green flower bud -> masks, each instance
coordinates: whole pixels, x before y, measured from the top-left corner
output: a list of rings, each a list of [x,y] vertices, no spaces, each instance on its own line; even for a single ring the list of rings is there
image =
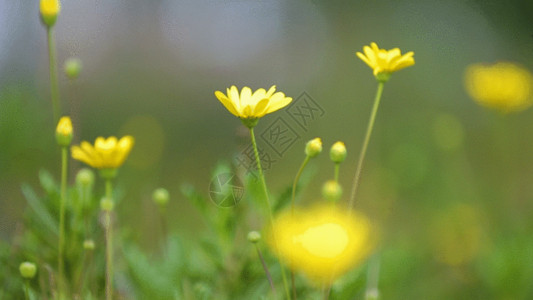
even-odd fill
[[[340,163],[344,161],[346,157],[347,153],[346,148],[343,142],[339,141],[337,141],[337,142],[333,144],[330,150],[330,159],[335,163]]]
[[[91,170],[87,168],[83,168],[77,173],[76,178],[76,183],[81,186],[87,187],[88,186],[92,186],[94,182],[94,172]]]
[[[20,264],[19,269],[20,273],[23,278],[30,279],[34,278],[35,274],[36,276],[37,269],[36,265],[34,263],[28,262],[24,262]]]
[[[247,236],[248,241],[254,244],[259,242],[261,238],[261,234],[259,232],[255,231],[250,231]]]
[[[66,75],[69,79],[76,79],[81,71],[82,67],[82,61],[77,58],[69,58],[65,61],[64,66],[64,71]]]
[[[93,240],[92,239],[88,239],[83,242],[83,248],[86,250],[94,250],[95,248],[95,244]]]
[[[111,199],[107,197],[103,197],[100,202],[100,206],[101,210],[106,211],[112,211],[114,207],[114,204],[113,199]]]
[[[317,137],[307,142],[305,150],[306,155],[312,158],[320,154],[322,150],[322,143],[321,139]]]
[[[166,206],[169,200],[169,193],[166,189],[162,188],[157,188],[153,193],[152,197],[154,202],[157,204],[162,207]]]
[[[338,201],[341,198],[342,194],[342,188],[339,183],[333,180],[329,180],[323,185],[322,192],[323,197],[328,200],[334,202]]]
[[[57,125],[56,130],[56,140],[59,146],[68,147],[70,144],[72,140],[73,134],[73,130],[72,123],[70,117],[66,116],[62,116]]]

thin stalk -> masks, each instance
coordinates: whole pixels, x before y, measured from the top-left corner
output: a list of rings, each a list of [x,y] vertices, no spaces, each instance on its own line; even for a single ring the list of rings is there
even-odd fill
[[[105,285],[106,300],[112,300],[113,292],[113,238],[112,234],[111,211],[106,209],[105,214],[105,228],[106,250],[106,281]],[[112,201],[112,184],[111,179],[106,179],[106,197]]]
[[[63,287],[64,278],[63,274],[64,270],[64,256],[65,234],[65,209],[67,194],[66,190],[67,184],[68,157],[68,147],[62,147],[61,152],[62,159],[61,178],[60,202],[59,221],[59,230],[58,253],[58,276],[59,288],[60,294],[62,294],[64,286]]]
[[[377,254],[372,257],[369,263],[367,277],[367,285],[365,295],[365,300],[374,300],[378,299],[379,293],[378,284],[379,278],[380,262],[380,258]]]
[[[295,177],[292,188],[291,207],[291,211],[294,215],[295,203],[296,190],[297,184],[305,167],[311,158],[308,156],[306,156],[300,168]]]
[[[164,255],[167,255],[168,243],[167,244],[168,238],[168,226],[166,210],[165,208],[160,208],[159,210],[160,214],[161,226],[162,235],[162,239],[163,251]]]
[[[350,198],[349,207],[350,211],[352,210],[354,205],[356,194],[360,179],[363,164],[368,146],[369,142],[372,132],[375,120],[379,106],[384,86],[384,82],[380,81],[377,90],[371,114],[367,127],[365,138],[363,143],[355,173],[351,194]]]
[[[259,156],[257,145],[253,128],[250,128],[250,132],[256,161],[258,170],[262,185],[265,196],[265,201],[266,201],[269,219],[270,225],[273,229],[273,216],[269,198],[268,192],[264,175],[262,169]],[[281,271],[282,278],[284,286],[287,299],[291,300],[291,296],[289,290],[284,268],[281,262],[279,262]],[[277,240],[276,242],[276,248],[277,246]]]
[[[254,243],[257,253],[261,262],[267,278],[269,282],[271,288],[274,295],[276,294],[276,292],[272,278],[267,265],[266,264],[262,254],[257,244],[258,243]]]
[[[337,184],[338,182],[339,176],[340,164],[341,163],[335,163],[334,179]]]
[[[53,111],[54,124],[57,124],[60,114],[60,103],[58,87],[57,70],[56,60],[55,45],[54,37],[52,27],[48,25],[47,30],[47,36],[48,44],[49,60],[50,82],[50,88]]]
[[[291,205],[291,212],[294,216],[295,204],[296,188],[302,173],[305,167],[311,158],[307,155],[306,156],[295,177],[292,188]],[[295,300],[297,299],[297,297],[295,285],[295,275],[293,270],[291,270],[291,279],[292,295]]]
[[[30,288],[29,290],[29,280],[26,279],[25,282],[24,287],[25,285],[25,299],[28,300],[30,299],[29,292]]]
[[[329,297],[331,290],[332,285],[330,283],[329,285],[324,287],[324,291],[323,298],[325,300],[329,300]]]

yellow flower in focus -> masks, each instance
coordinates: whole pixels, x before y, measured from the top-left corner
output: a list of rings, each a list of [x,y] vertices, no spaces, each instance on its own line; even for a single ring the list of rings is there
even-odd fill
[[[99,137],[95,140],[94,146],[89,143],[90,142],[83,141],[80,146],[73,146],[71,150],[72,152],[72,157],[77,160],[81,161],[97,169],[116,169],[122,165],[129,154],[134,144],[134,138],[130,136],[125,136],[118,140],[113,136],[106,139]]]
[[[54,25],[58,15],[61,9],[61,6],[59,0],[41,0],[40,3],[40,12],[43,22],[49,27]]]
[[[72,141],[73,129],[72,123],[70,117],[66,116],[62,116],[64,117],[61,117],[56,128],[56,139],[58,144],[65,147],[69,145],[70,145],[71,141]]]
[[[216,90],[215,95],[222,104],[234,115],[242,120],[249,128],[248,124],[255,126],[254,121],[262,117],[267,114],[274,112],[288,105],[292,101],[292,97],[286,97],[283,92],[275,92],[277,86],[273,86],[267,91],[261,88],[252,93],[252,90],[248,87],[243,88],[240,94],[236,86],[230,86],[232,87],[227,89],[227,94],[217,91]],[[253,121],[248,123],[244,120]]]
[[[274,222],[273,228],[270,234],[269,245],[291,269],[301,271],[317,284],[330,283],[343,274],[362,262],[370,253],[375,243],[375,238],[372,234],[371,226],[367,218],[356,212],[352,212],[351,217],[346,210],[342,210],[331,205],[321,205],[308,209],[295,210],[294,215],[289,212],[280,215]]]
[[[471,65],[466,69],[465,76],[465,84],[468,94],[477,102],[481,105],[490,108],[496,109],[504,113],[521,111],[529,107],[533,102],[533,75],[526,69],[516,64],[505,62],[500,62],[493,65],[475,64]]]
[[[410,51],[402,56],[400,49],[396,48],[389,50],[379,49],[376,43],[372,42],[370,46],[364,46],[363,48],[364,54],[357,51],[356,55],[368,65],[373,71],[374,76],[378,77],[378,74],[385,74],[385,78],[391,73],[416,64],[413,57],[414,52]]]

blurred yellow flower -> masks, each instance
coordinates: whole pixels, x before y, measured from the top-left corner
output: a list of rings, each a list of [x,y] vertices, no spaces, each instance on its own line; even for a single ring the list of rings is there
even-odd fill
[[[465,72],[465,86],[468,93],[478,104],[489,108],[496,109],[504,113],[521,111],[529,107],[533,102],[533,75],[525,68],[516,64],[508,62],[500,62],[493,65],[479,64],[470,65]]]
[[[364,54],[357,51],[356,55],[368,65],[373,71],[374,77],[381,73],[389,74],[415,64],[414,57],[413,59],[414,52],[410,51],[402,56],[400,49],[396,48],[389,50],[379,49],[376,43],[372,42],[370,46],[363,46]]]
[[[346,211],[331,205],[320,205],[309,209],[296,209],[293,214],[286,212],[277,217],[270,233],[269,245],[291,269],[301,271],[317,284],[329,283],[360,263],[369,255],[375,244],[375,237],[372,233],[371,226],[367,218],[356,212],[352,212],[351,216]]]
[[[61,9],[61,6],[59,0],[41,0],[40,3],[40,13],[42,18],[44,22],[47,26],[53,26],[59,13]]]
[[[134,138],[130,136],[125,136],[118,140],[113,136],[106,139],[99,137],[95,140],[94,146],[89,143],[90,142],[83,141],[80,146],[72,146],[72,157],[77,160],[81,161],[97,169],[115,169],[121,166],[130,152],[134,144]]]
[[[230,86],[232,87],[227,89],[227,94],[217,91],[216,90],[215,95],[222,104],[234,115],[241,119],[250,119],[252,120],[260,118],[267,114],[274,112],[288,105],[292,101],[292,97],[286,97],[283,92],[279,92],[275,93],[276,86],[273,86],[267,91],[261,88],[252,93],[252,90],[248,87],[243,88],[240,94],[236,86]]]

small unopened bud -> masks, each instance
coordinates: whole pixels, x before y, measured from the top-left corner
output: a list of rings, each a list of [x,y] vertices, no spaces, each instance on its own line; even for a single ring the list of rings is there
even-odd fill
[[[44,24],[48,27],[52,27],[55,23],[57,19],[57,17],[61,9],[61,6],[59,0],[41,0],[40,3],[40,12],[41,18]]]
[[[36,276],[37,269],[36,265],[34,263],[28,262],[24,262],[20,264],[19,269],[20,273],[23,278],[30,279],[34,278],[35,274]]]
[[[346,157],[347,153],[346,148],[343,142],[339,141],[337,141],[337,142],[333,144],[330,150],[330,159],[335,163],[340,163],[344,161]]]
[[[59,145],[65,147],[69,146],[72,140],[73,130],[72,123],[70,117],[66,116],[62,116],[64,117],[61,117],[56,128],[56,140],[58,144]]]
[[[76,178],[76,183],[81,186],[87,187],[88,186],[92,186],[94,182],[94,172],[91,170],[87,168],[83,168],[77,173]]]
[[[94,250],[95,248],[95,244],[93,240],[92,239],[88,239],[83,242],[83,248],[86,250]]]
[[[76,79],[81,71],[82,67],[82,63],[80,59],[76,58],[69,58],[65,61],[64,66],[64,71],[66,75],[69,79]]]
[[[341,198],[342,194],[342,188],[338,182],[333,180],[329,180],[323,185],[322,192],[323,197],[328,200],[334,202],[338,201]]]
[[[306,155],[312,158],[320,154],[322,150],[322,142],[320,138],[315,138],[307,142],[305,150]]]
[[[166,189],[162,188],[157,188],[153,193],[152,197],[154,202],[157,204],[162,207],[166,206],[169,200],[169,193]]]
[[[100,206],[101,210],[106,211],[112,211],[114,207],[114,203],[113,200],[107,197],[103,197],[100,202]]]
[[[261,238],[261,234],[259,232],[255,231],[250,231],[247,236],[248,241],[254,244],[259,242]]]

